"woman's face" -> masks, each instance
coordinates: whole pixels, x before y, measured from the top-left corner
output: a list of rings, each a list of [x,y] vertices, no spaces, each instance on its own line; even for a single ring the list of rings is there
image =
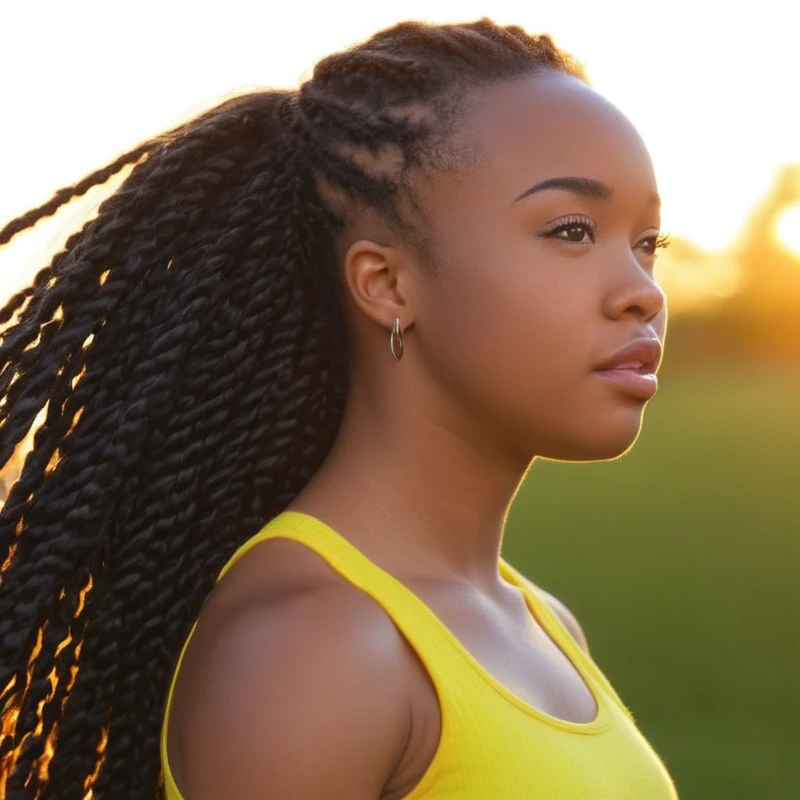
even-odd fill
[[[549,72],[471,92],[456,138],[479,155],[472,167],[460,173],[439,174],[419,187],[434,228],[433,250],[439,268],[435,277],[420,272],[414,298],[414,346],[428,373],[473,420],[479,420],[522,455],[571,460],[614,458],[630,447],[639,432],[644,406],[654,390],[655,378],[633,377],[634,368],[602,373],[597,369],[635,339],[663,340],[666,324],[665,298],[653,275],[655,245],[660,224],[656,184],[650,158],[636,130],[616,108],[577,79]],[[660,352],[654,347],[656,363],[639,371],[654,373]],[[622,361],[637,362],[635,354]]]

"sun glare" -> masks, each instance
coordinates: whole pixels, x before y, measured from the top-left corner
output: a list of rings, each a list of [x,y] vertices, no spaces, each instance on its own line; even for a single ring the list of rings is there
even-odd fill
[[[777,236],[781,243],[793,253],[796,257],[800,258],[800,203],[789,207],[781,213],[776,222],[775,229]]]

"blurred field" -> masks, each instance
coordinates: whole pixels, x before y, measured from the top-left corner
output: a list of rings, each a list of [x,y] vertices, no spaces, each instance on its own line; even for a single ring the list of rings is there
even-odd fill
[[[634,449],[620,461],[590,464],[535,463],[515,502],[508,520],[504,556],[535,581],[564,600],[578,616],[595,659],[613,683],[675,779],[682,800],[786,800],[799,796],[800,776],[800,593],[800,368],[724,365],[670,371],[667,357],[658,394],[646,408],[644,428]]]

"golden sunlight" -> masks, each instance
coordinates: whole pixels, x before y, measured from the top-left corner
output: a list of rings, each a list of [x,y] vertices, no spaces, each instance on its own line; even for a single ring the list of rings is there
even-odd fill
[[[788,207],[780,214],[775,223],[775,232],[781,244],[800,260],[800,202]]]

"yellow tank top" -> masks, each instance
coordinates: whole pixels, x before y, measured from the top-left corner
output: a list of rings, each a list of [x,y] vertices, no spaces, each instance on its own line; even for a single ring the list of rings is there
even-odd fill
[[[273,538],[287,538],[301,543],[319,554],[345,579],[374,599],[387,613],[408,640],[427,669],[439,698],[442,725],[439,746],[425,774],[404,800],[588,800],[677,800],[675,787],[661,760],[634,724],[634,719],[596,664],[576,642],[538,594],[535,586],[501,558],[500,576],[522,589],[533,617],[570,660],[596,698],[598,712],[594,720],[585,723],[562,720],[542,712],[518,697],[486,671],[426,604],[401,583],[370,560],[350,542],[317,518],[298,511],[283,511],[246,542],[231,557],[220,573],[217,582],[239,558],[257,543]],[[167,800],[186,800],[178,790],[167,759],[166,743],[169,711],[175,680],[195,622],[182,648],[169,689],[161,732],[160,749]]]

